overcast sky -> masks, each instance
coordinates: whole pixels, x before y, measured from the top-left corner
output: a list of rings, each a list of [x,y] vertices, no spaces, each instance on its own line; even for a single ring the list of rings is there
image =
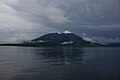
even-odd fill
[[[52,32],[53,31],[57,31],[61,32],[65,30],[69,30],[81,36],[84,36],[86,39],[91,40],[115,42],[120,42],[120,0],[0,0],[0,39],[1,43],[3,40],[4,42],[9,41],[14,42],[12,41],[17,41],[25,39],[32,39],[40,36],[46,33]]]

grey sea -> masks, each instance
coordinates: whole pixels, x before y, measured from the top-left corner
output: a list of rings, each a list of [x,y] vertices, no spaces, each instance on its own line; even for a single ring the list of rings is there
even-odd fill
[[[47,47],[0,47],[0,80],[120,80],[120,48],[114,47],[116,48],[110,47],[97,47],[85,48],[65,47],[51,47],[53,48]]]

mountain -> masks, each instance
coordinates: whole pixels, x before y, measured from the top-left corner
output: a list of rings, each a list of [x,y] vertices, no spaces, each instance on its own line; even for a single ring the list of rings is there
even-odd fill
[[[81,37],[75,34],[70,32],[71,31],[65,31],[62,33],[56,32],[43,35],[43,36],[37,38],[30,41],[31,44],[38,46],[64,46],[68,45],[73,46],[101,46],[101,44],[91,42],[87,41],[86,41]]]
[[[29,41],[21,42],[23,43],[19,43],[15,44],[17,43],[13,44],[0,44],[0,46],[26,46],[31,47],[29,46],[34,47],[46,47],[59,46],[63,46],[78,47],[100,47],[105,46],[105,45],[97,43],[84,40],[83,38],[75,34],[70,32],[71,31],[64,31],[63,33],[55,32],[49,33],[34,39]]]
[[[63,42],[76,41],[84,41],[82,38],[73,33],[66,33],[66,31],[63,33],[56,33],[58,32],[54,33],[50,33],[42,36],[38,38],[32,40],[32,42],[43,42],[41,41],[46,42]]]

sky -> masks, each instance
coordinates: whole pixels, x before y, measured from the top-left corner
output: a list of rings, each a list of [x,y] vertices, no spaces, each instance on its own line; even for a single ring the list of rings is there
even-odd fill
[[[105,42],[120,42],[120,0],[0,0],[0,43],[5,42],[17,42],[25,40],[30,40],[40,36],[47,33],[55,31],[64,32],[62,31],[68,30],[78,35],[83,37],[84,39],[92,41]]]

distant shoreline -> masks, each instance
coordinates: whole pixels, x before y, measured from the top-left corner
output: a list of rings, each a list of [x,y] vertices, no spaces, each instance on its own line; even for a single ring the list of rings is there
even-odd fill
[[[0,46],[14,46],[27,47],[120,47],[120,46],[116,46],[108,45],[94,46],[90,46],[82,45],[83,46],[75,45],[46,45],[32,44],[22,44],[16,43],[18,44],[0,44]]]

